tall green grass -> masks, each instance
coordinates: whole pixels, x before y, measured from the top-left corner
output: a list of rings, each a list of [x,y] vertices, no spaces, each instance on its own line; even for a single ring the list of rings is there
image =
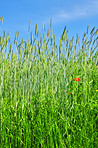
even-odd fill
[[[77,33],[76,45],[73,44],[73,37],[70,41],[68,38],[68,31],[65,27],[58,44],[56,46],[55,40],[55,36],[51,28],[51,23],[50,28],[47,35],[46,26],[47,25],[43,25],[43,36],[39,33],[37,29],[37,24],[35,30],[35,37],[33,37],[32,32],[29,24],[29,30],[31,37],[27,42],[22,39],[21,42],[18,38],[18,32],[16,32],[14,42],[14,46],[11,42],[10,34],[0,36],[0,144],[1,148],[23,148],[21,147],[28,148],[92,148],[97,148],[97,143],[98,139],[97,135],[98,109],[97,101],[98,103],[98,92],[95,90],[98,90],[98,51],[95,50],[98,49],[98,29],[93,28],[90,32],[90,35],[88,32],[88,26],[87,28],[87,32],[83,34],[83,38],[81,42]],[[73,78],[79,78],[81,81],[77,81]],[[8,48],[10,53],[5,52]],[[16,46],[15,52],[12,48]],[[90,39],[88,40],[89,35]],[[80,43],[82,44],[80,47]]]

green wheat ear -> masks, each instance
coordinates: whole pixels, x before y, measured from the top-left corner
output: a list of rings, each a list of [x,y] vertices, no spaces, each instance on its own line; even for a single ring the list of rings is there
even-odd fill
[[[1,18],[0,16],[1,26],[3,23],[3,17],[4,19],[3,15]]]
[[[89,26],[88,24],[87,29],[87,33],[88,35]]]
[[[97,28],[95,35],[97,35],[98,31],[98,30]]]
[[[30,20],[29,24],[28,33],[30,30],[31,20]]]
[[[36,25],[35,32],[35,37],[37,34],[37,23]]]
[[[43,32],[44,30],[44,23],[42,26]]]
[[[50,21],[50,29],[52,26],[52,18]]]

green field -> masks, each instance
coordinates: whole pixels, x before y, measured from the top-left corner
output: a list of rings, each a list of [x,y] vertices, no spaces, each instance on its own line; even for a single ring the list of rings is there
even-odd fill
[[[98,29],[94,28],[90,31],[88,26],[86,32],[81,40],[77,34],[75,45],[73,43],[74,37],[70,41],[68,38],[68,31],[65,27],[57,45],[56,46],[55,40],[55,36],[52,31],[50,23],[50,29],[47,35],[47,30],[45,25],[43,25],[43,33],[42,35],[38,33],[37,24],[35,28],[35,33],[34,37],[31,30],[29,25],[29,32],[31,36],[29,40],[24,42],[24,39],[18,40],[18,31],[16,33],[13,45],[9,33],[7,34],[0,35],[0,148],[97,148],[98,136],[98,68]],[[10,53],[5,52],[8,48]],[[88,36],[91,38],[88,41]],[[13,48],[15,48],[15,53]]]

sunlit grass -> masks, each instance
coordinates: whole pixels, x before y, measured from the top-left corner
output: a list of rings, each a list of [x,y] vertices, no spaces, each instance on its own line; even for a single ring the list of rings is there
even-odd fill
[[[43,25],[43,36],[37,37],[38,33],[36,24],[35,33],[35,39],[30,31],[31,38],[26,43],[22,38],[22,42],[18,40],[18,33],[16,33],[14,43],[18,52],[14,53],[9,34],[6,36],[0,36],[0,103],[0,146],[5,148],[10,147],[16,148],[20,147],[45,148],[90,148],[88,147],[97,148],[97,122],[98,118],[97,113],[97,95],[98,88],[97,83],[98,63],[97,59],[98,51],[94,53],[94,52],[98,47],[98,42],[97,31],[93,28],[90,33],[91,39],[89,42],[87,39],[87,34],[83,34],[82,45],[80,48],[79,45],[80,40],[77,34],[76,45],[73,45],[73,37],[70,42],[67,37],[68,32],[65,27],[63,34],[62,34],[58,45],[55,44],[55,35],[52,34],[52,29],[48,30],[48,34],[45,30],[46,26]],[[6,59],[6,48],[8,48],[9,52]],[[50,54],[50,49],[52,49]]]

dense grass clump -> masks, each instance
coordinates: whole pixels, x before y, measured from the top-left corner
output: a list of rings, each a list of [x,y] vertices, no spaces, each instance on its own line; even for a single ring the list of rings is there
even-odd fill
[[[22,39],[22,41],[18,40],[18,31],[16,34],[14,41],[14,46],[11,42],[10,38],[10,34],[2,36],[0,36],[0,144],[1,148],[23,148],[21,147],[28,148],[97,148],[97,128],[98,114],[97,116],[98,106],[97,104],[98,100],[98,79],[97,75],[98,71],[98,51],[95,50],[98,49],[98,37],[97,35],[98,29],[93,28],[89,35],[87,27],[87,31],[84,35],[81,43],[77,33],[76,45],[73,45],[73,38],[69,41],[67,37],[68,33],[65,28],[57,45],[55,43],[55,36],[52,32],[51,27],[47,34],[45,25],[43,25],[43,36],[38,33],[36,24],[35,33],[35,38],[33,39],[32,33],[30,31],[31,37],[27,42]],[[14,52],[13,47],[16,47],[16,52]],[[5,52],[8,48],[10,53]],[[88,42],[88,36],[90,36],[90,40]]]

